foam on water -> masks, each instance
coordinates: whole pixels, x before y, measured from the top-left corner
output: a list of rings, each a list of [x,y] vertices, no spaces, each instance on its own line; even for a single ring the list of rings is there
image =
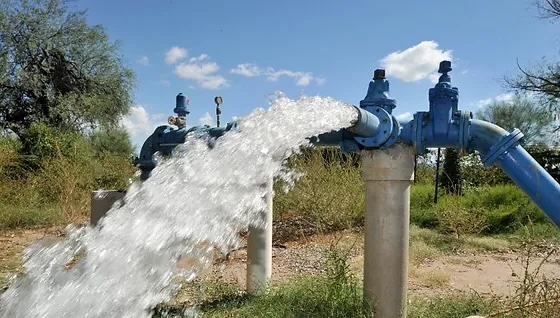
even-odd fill
[[[292,182],[294,174],[283,166],[283,161],[302,146],[308,144],[306,138],[350,125],[357,115],[350,106],[329,98],[309,97],[291,100],[281,94],[272,103],[268,110],[257,109],[238,123],[238,128],[219,138],[211,150],[205,140],[190,135],[183,145],[178,146],[173,157],[159,163],[149,179],[141,185],[133,184],[127,193],[124,206],[112,209],[96,228],[69,228],[65,240],[37,243],[27,248],[24,254],[25,275],[13,281],[9,289],[0,296],[0,317],[8,318],[29,317],[150,317],[152,307],[172,297],[177,287],[173,282],[174,278],[181,277],[191,280],[205,267],[212,264],[212,246],[226,252],[240,245],[238,233],[250,226],[262,226],[259,215],[266,208],[264,184],[272,174]],[[199,265],[188,268],[178,268],[177,260],[186,256],[196,259]]]

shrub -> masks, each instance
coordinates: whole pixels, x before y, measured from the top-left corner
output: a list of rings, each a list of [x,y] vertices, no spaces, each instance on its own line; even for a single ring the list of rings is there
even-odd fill
[[[351,228],[363,224],[364,198],[364,186],[360,169],[355,166],[353,160],[348,160],[337,150],[320,151],[313,149],[294,156],[288,160],[288,165],[304,175],[288,193],[282,191],[283,184],[277,183],[275,187],[274,210],[274,216],[277,221],[296,221],[312,229],[312,232],[330,231]]]
[[[84,220],[88,215],[91,191],[101,188],[124,188],[134,171],[128,154],[104,151],[100,147],[100,138],[94,140],[74,133],[59,131],[44,125],[35,125],[29,133],[31,137],[22,145],[17,138],[0,137],[0,150],[7,156],[0,156],[0,175],[2,179],[0,186],[0,229],[58,224]]]

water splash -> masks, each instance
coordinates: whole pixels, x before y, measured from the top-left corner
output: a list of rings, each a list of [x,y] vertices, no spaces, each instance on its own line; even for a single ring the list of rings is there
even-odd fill
[[[25,275],[13,281],[9,289],[0,296],[0,318],[33,317],[150,317],[152,308],[159,303],[170,300],[178,286],[173,283],[174,278],[182,277],[192,281],[203,267],[211,266],[213,247],[225,252],[241,245],[238,233],[250,226],[262,226],[259,215],[266,207],[264,185],[271,175],[292,181],[295,175],[283,166],[284,160],[304,145],[308,145],[306,138],[325,132],[349,126],[357,116],[350,106],[329,98],[305,97],[295,101],[279,94],[268,110],[258,109],[239,121],[238,129],[230,132],[216,141],[211,150],[205,140],[190,136],[183,145],[178,146],[173,157],[159,163],[149,179],[141,185],[135,184],[128,190],[123,207],[114,207],[95,229],[69,227],[66,239],[61,241],[39,242],[27,248],[24,254]],[[179,268],[176,261],[185,256],[197,261],[198,265],[188,268]]]

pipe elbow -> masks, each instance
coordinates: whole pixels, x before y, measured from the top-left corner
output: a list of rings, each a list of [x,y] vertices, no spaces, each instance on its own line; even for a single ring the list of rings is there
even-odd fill
[[[511,147],[518,144],[524,135],[517,128],[510,132],[492,123],[480,120],[473,119],[470,124],[469,131],[469,143],[468,148],[469,152],[479,151],[482,161],[486,165],[492,165],[496,160],[499,157]]]

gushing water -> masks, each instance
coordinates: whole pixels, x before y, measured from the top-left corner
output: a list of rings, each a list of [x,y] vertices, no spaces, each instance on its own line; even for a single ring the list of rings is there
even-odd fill
[[[0,296],[0,317],[8,318],[29,317],[151,317],[151,311],[157,304],[171,299],[178,286],[174,282],[174,278],[194,279],[201,269],[212,264],[213,247],[225,252],[241,245],[238,233],[250,226],[262,226],[259,215],[266,208],[264,183],[273,175],[292,183],[297,175],[283,166],[284,160],[304,145],[308,145],[307,138],[329,131],[349,126],[357,115],[350,106],[329,98],[315,97],[303,97],[296,101],[278,95],[268,110],[258,109],[239,121],[237,128],[215,141],[211,150],[207,141],[199,136],[189,136],[184,144],[177,147],[173,157],[160,162],[149,179],[142,184],[133,184],[126,194],[124,206],[112,209],[96,228],[85,227],[81,228],[69,227],[66,239],[62,241],[39,242],[27,248],[24,254],[25,275],[14,280],[9,289]],[[178,268],[177,263],[182,256],[197,260],[198,265],[187,268]]]

